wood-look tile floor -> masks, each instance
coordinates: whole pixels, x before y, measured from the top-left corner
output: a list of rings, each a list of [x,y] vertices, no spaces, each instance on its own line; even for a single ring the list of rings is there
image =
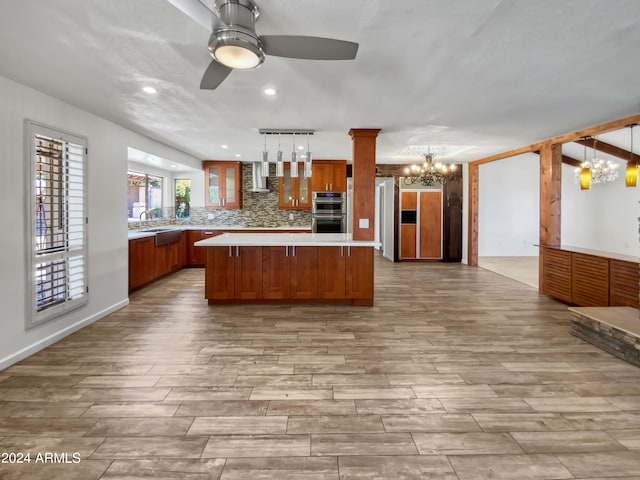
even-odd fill
[[[339,306],[208,306],[203,297],[204,275],[201,269],[186,269],[132,295],[129,306],[0,373],[0,453],[31,453],[32,464],[0,464],[0,479],[121,479],[445,479],[640,479],[640,370],[570,335],[570,316],[566,306],[542,296],[529,287],[483,269],[451,264],[393,264],[376,258],[376,296],[374,308]],[[79,464],[34,463],[37,453],[78,454]]]

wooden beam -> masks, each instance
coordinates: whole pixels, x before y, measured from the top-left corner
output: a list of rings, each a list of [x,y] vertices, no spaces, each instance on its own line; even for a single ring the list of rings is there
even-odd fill
[[[579,144],[619,158],[628,162],[631,159],[635,164],[640,163],[640,155],[636,154],[631,155],[631,152],[616,146],[601,141],[594,138],[589,138],[585,139],[580,139],[573,141]]]
[[[575,167],[581,167],[583,162],[581,161],[565,155],[563,153],[562,158],[562,163]],[[537,150],[532,153],[540,154],[540,150]]]
[[[471,266],[478,266],[478,246],[479,218],[478,214],[479,208],[479,164],[469,164],[469,181],[468,217],[468,240],[467,263]]]
[[[548,144],[541,149],[540,158],[540,245],[550,246],[559,245],[561,240],[561,198],[562,176],[561,161],[562,163],[561,145],[556,144],[554,145]]]
[[[560,144],[574,141],[586,136],[592,136],[608,132],[622,128],[632,124],[640,123],[640,112],[633,115],[609,122],[558,136],[536,143],[518,148],[470,162],[468,163],[482,164],[534,151],[540,149],[542,145],[549,143],[552,144]]]

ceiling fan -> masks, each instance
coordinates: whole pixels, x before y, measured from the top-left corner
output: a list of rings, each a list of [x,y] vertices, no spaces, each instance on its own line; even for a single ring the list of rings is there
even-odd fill
[[[212,31],[208,47],[213,59],[205,72],[200,85],[200,89],[216,89],[234,69],[248,69],[255,68],[262,64],[266,55],[300,59],[319,60],[355,60],[358,48],[357,43],[328,38],[290,35],[256,35],[255,24],[259,16],[259,9],[252,0],[215,0],[215,9],[211,9],[204,4],[202,0],[167,0],[172,4],[194,20]]]

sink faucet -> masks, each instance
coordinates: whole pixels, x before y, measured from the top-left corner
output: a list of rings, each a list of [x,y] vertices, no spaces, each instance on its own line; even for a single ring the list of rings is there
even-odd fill
[[[143,229],[142,228],[142,216],[146,214],[147,220],[148,220],[150,216],[150,212],[149,210],[145,210],[141,212],[139,216],[139,230]]]

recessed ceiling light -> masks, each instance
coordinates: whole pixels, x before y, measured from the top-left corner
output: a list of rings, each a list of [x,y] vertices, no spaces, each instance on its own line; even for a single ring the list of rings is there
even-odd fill
[[[263,90],[264,94],[269,95],[271,96],[276,95],[277,92],[278,91],[273,88],[266,88]]]
[[[157,92],[157,91],[154,87],[150,86],[146,86],[142,88],[145,93],[152,94],[156,94]]]
[[[304,150],[304,146],[298,146],[297,149],[300,150]]]
[[[171,165],[171,168],[177,168],[177,165]]]
[[[241,157],[241,154],[235,154],[235,157]]]
[[[224,149],[228,149],[228,145],[221,145],[221,148]]]

